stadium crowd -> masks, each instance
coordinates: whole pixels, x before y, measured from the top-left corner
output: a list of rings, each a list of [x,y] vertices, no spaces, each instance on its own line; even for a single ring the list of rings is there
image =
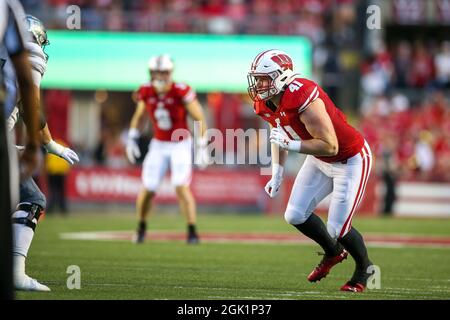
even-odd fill
[[[450,181],[450,104],[442,91],[437,90],[433,92],[421,103],[417,105],[410,105],[407,97],[397,93],[390,99],[385,96],[381,96],[375,99],[372,104],[361,117],[360,128],[377,156],[381,160],[386,154],[390,155],[391,165],[395,166],[396,174],[404,179],[436,181]],[[383,160],[378,162],[379,166],[383,164]]]
[[[308,34],[317,41],[325,36],[326,20],[333,16],[333,29],[330,24],[328,30],[343,31],[347,25],[355,20],[354,0],[289,0],[285,1],[265,0],[154,0],[98,0],[94,1],[80,0],[23,0],[24,6],[33,12],[44,12],[44,20],[51,29],[62,29],[66,27],[67,7],[71,5],[78,5],[82,11],[82,28],[90,30],[172,32],[219,33],[282,34]],[[351,30],[345,30],[346,34]]]
[[[403,40],[389,46],[381,44],[376,52],[361,65],[361,84],[363,95],[361,106],[361,126],[370,144],[374,146],[377,155],[381,156],[386,153],[386,148],[391,150],[392,163],[397,163],[398,175],[405,179],[414,179],[438,181],[450,181],[450,145],[449,141],[450,125],[450,105],[447,97],[450,84],[450,41],[439,42],[433,41],[425,42],[418,40],[414,42]]]
[[[438,43],[434,41],[425,43],[419,40],[413,43],[403,40],[391,45],[389,49],[383,43],[379,46],[377,51],[364,62],[361,69],[362,77],[362,84],[365,94],[370,95],[376,95],[387,94],[394,89],[415,88],[450,88],[450,41],[445,41]]]
[[[358,23],[356,1],[352,0],[291,0],[285,1],[263,0],[166,0],[95,0],[23,0],[24,5],[30,13],[38,15],[50,29],[66,29],[67,6],[76,4],[82,9],[82,30],[88,30],[232,34],[275,34],[308,36],[314,46],[314,77],[333,95],[332,85],[327,84],[342,68],[338,53],[340,49],[360,48],[360,40],[355,27]],[[442,181],[450,181],[450,105],[444,94],[450,85],[450,41],[410,41],[404,40],[376,46],[377,51],[363,62],[360,69],[362,94],[360,113],[352,123],[358,123],[379,159],[389,154],[390,164],[396,164],[398,174],[403,178]],[[248,128],[262,125],[256,123],[245,95],[239,95],[215,92],[201,95],[201,99],[207,109],[211,125],[223,131],[227,128]],[[117,120],[122,115],[112,114],[104,107],[102,117],[101,140],[96,150],[81,160],[86,165],[96,161],[105,165],[120,166],[128,165],[125,158],[124,141],[125,124]],[[47,108],[52,108],[52,101],[58,101],[58,94],[49,90]]]

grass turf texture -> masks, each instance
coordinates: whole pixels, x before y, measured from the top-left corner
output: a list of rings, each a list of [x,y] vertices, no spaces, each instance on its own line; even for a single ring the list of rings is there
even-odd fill
[[[276,244],[204,243],[197,246],[189,246],[180,241],[149,241],[142,245],[136,245],[127,241],[96,241],[60,240],[60,233],[68,232],[127,230],[135,230],[136,224],[133,214],[74,214],[66,218],[48,216],[39,224],[27,261],[27,274],[50,286],[52,293],[17,292],[17,299],[450,299],[450,248],[421,248],[417,247],[395,248],[368,247],[371,260],[381,268],[381,290],[368,290],[362,294],[344,293],[337,289],[351,277],[354,266],[353,260],[349,259],[336,266],[328,276],[317,284],[310,284],[305,278],[321,258],[315,253],[321,249],[316,245]],[[199,216],[199,232],[203,231],[258,232],[268,233],[273,232],[296,233],[295,229],[285,223],[281,216],[204,214]],[[355,218],[353,225],[363,233],[394,233],[436,236],[450,236],[450,220],[375,218]],[[158,214],[150,218],[148,230],[171,230],[185,232],[184,219],[176,214]],[[81,290],[69,290],[66,286],[67,276],[66,270],[69,265],[78,265],[81,269]]]

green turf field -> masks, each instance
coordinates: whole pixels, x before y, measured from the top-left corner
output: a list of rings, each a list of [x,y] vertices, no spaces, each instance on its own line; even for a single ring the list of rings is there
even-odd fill
[[[153,241],[139,245],[123,241],[61,240],[60,233],[72,232],[134,230],[135,223],[133,214],[82,214],[72,214],[68,218],[48,216],[40,223],[27,260],[27,274],[50,286],[52,293],[17,293],[18,299],[450,299],[450,247],[409,247],[393,248],[370,246],[369,251],[372,261],[381,268],[381,289],[368,290],[362,294],[344,293],[337,289],[350,278],[354,266],[350,258],[336,266],[328,277],[317,284],[311,284],[305,278],[321,258],[316,254],[320,247],[309,244],[251,243],[212,243],[204,242],[197,246],[188,246],[182,241]],[[295,234],[296,229],[286,224],[282,216],[274,216],[222,214],[201,214],[199,218],[199,232],[250,232]],[[404,234],[437,237],[450,237],[450,220],[374,218],[356,218],[353,224],[364,234]],[[177,214],[156,214],[149,222],[149,229],[185,232],[184,220]],[[66,270],[69,265],[78,265],[81,270],[81,289],[69,290],[66,285],[67,276]]]

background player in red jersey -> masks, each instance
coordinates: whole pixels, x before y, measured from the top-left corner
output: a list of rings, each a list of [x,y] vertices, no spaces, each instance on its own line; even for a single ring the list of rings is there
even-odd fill
[[[171,170],[171,182],[175,187],[181,211],[186,217],[188,225],[188,233],[187,242],[191,244],[199,241],[196,229],[196,204],[189,187],[192,171],[192,158],[191,153],[192,139],[188,129],[187,118],[188,113],[196,121],[201,123],[201,137],[196,142],[196,155],[205,156],[207,140],[204,136],[206,127],[203,111],[194,91],[187,84],[177,83],[172,80],[173,63],[169,56],[165,55],[154,56],[149,60],[150,82],[141,86],[137,91],[138,103],[131,121],[127,146],[127,156],[133,164],[141,155],[137,140],[140,135],[138,128],[141,121],[147,113],[150,118],[154,131],[154,136],[149,146],[149,150],[144,160],[142,175],[143,187],[138,196],[136,205],[139,222],[137,233],[136,242],[141,243],[145,240],[147,216],[151,209],[154,196],[169,166]],[[202,166],[206,165],[206,158],[198,157],[196,161]]]
[[[351,224],[352,218],[363,196],[372,165],[371,151],[361,134],[347,123],[344,115],[317,84],[294,73],[293,63],[289,55],[279,50],[267,50],[257,55],[252,64],[248,75],[249,85],[248,92],[254,103],[255,113],[271,124],[272,162],[272,177],[265,189],[271,198],[277,194],[283,178],[283,164],[288,150],[308,155],[296,178],[285,214],[286,221],[294,226],[301,232],[319,244],[325,252],[324,258],[308,277],[309,281],[314,282],[324,278],[334,265],[345,260],[349,252],[354,259],[356,266],[353,276],[340,290],[346,291],[361,292],[366,287],[371,264],[362,236]],[[327,227],[313,211],[318,203],[331,193],[331,201],[328,214]]]

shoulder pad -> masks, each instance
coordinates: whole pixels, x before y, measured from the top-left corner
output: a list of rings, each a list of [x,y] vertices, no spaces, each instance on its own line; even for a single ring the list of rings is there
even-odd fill
[[[303,112],[319,95],[318,85],[314,82],[310,80],[302,78],[296,78],[291,82],[290,82],[285,91],[282,98],[283,109],[290,110],[294,110],[299,113]]]

